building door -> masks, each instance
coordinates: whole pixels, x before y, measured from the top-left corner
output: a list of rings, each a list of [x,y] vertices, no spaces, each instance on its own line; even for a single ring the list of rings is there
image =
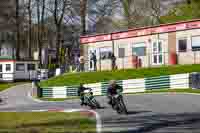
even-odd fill
[[[141,67],[144,66],[145,62],[146,54],[146,48],[147,50],[145,42],[140,42],[142,43],[137,43],[133,44],[132,51],[132,55],[137,56],[137,67]]]
[[[159,40],[160,41],[154,41],[152,45],[152,64],[155,65],[160,65],[164,64],[164,60],[163,45],[163,41]]]

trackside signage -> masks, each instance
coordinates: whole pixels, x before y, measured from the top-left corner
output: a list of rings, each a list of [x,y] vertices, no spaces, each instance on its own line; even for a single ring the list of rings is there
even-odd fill
[[[107,41],[111,40],[111,35],[110,34],[108,35],[100,35],[89,37],[82,37],[81,40],[81,44],[88,43],[90,43],[100,41]]]
[[[156,27],[142,28],[134,29],[123,32],[118,32],[109,34],[101,35],[81,37],[80,42],[81,40],[81,44],[91,43],[103,41],[107,41],[121,39],[133,37],[135,37],[149,35],[161,33],[174,32],[183,30],[187,30],[200,28],[200,20],[195,20],[197,21],[180,22],[180,23],[171,24],[161,25]]]

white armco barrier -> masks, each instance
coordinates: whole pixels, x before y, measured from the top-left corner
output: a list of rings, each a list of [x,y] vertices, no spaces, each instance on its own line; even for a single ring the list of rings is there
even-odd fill
[[[143,79],[132,79],[128,80],[123,80],[123,91],[124,89],[123,93],[132,93],[141,92],[145,92],[145,80]]]
[[[170,88],[173,89],[177,89],[181,88],[179,89],[189,88],[189,73],[187,74],[183,74],[171,75],[170,78]]]
[[[66,98],[67,94],[66,95],[67,91],[66,93],[66,87],[53,87],[53,98]]]
[[[189,88],[189,73],[187,73],[185,74],[169,75],[157,77],[141,79],[134,79],[118,81],[119,85],[121,85],[123,88],[123,93],[130,93],[145,92],[146,90],[157,89],[184,89]],[[48,87],[43,89],[43,93],[47,94],[46,95],[46,96],[56,98],[65,98],[69,96],[77,96],[77,86],[75,87],[71,87],[68,86],[64,87],[50,87],[51,89]],[[85,84],[84,87],[86,87],[91,88],[95,96],[96,95],[103,95],[109,85],[109,83],[107,82],[100,82],[102,83]]]

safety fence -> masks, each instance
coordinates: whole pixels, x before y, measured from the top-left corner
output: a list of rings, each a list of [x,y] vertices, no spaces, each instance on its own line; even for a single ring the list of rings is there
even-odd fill
[[[119,80],[118,79],[117,84],[123,87],[123,93],[130,93],[145,92],[146,90],[159,89],[185,89],[190,87],[190,74],[188,73],[184,74],[170,75],[163,76],[146,78],[142,79],[135,79],[123,80]],[[62,87],[45,87],[40,89],[39,92],[40,97],[49,98],[65,98],[79,95],[77,93],[78,86],[64,86]],[[92,88],[94,95],[105,95],[109,86],[109,82],[99,82],[101,83],[86,84],[83,86],[87,87]]]

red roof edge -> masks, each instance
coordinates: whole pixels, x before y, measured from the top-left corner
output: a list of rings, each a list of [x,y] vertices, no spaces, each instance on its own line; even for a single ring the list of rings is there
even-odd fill
[[[164,26],[173,25],[177,24],[186,23],[200,21],[200,19],[192,19],[194,20],[182,21],[181,21],[173,23],[169,23],[163,24],[152,26],[141,27],[137,28],[129,29],[125,31],[121,31],[108,33],[103,33],[92,35],[79,36],[81,37],[79,38],[85,38],[99,36],[103,35],[107,35],[111,34],[124,32],[136,30],[140,30],[144,29],[153,28]]]

